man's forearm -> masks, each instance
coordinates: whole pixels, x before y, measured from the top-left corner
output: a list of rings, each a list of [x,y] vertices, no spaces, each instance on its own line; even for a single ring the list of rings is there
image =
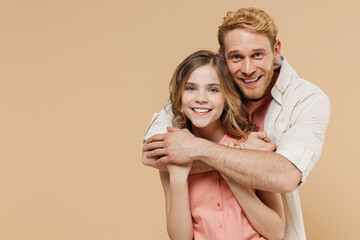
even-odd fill
[[[301,174],[295,166],[282,155],[272,152],[254,150],[234,149],[202,139],[197,141],[203,141],[199,144],[201,148],[197,150],[193,158],[200,160],[209,166],[219,171],[237,183],[253,188],[273,192],[288,192],[292,191],[297,187],[301,180]]]
[[[147,166],[155,168],[161,171],[168,172],[166,165],[160,163],[154,158],[147,158],[145,153],[143,153],[142,158],[142,163]],[[191,169],[190,174],[204,173],[205,172],[213,171],[216,170],[211,167],[200,161],[194,161]]]
[[[205,172],[214,171],[215,169],[209,166],[203,162],[201,161],[195,160],[194,162],[193,160],[192,170],[191,168],[190,174],[204,173]]]

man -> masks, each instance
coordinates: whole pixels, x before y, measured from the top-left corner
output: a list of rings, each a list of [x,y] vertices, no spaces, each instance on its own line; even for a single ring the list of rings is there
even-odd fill
[[[251,121],[267,133],[270,141],[277,146],[275,152],[228,148],[193,136],[188,130],[169,128],[166,134],[166,126],[171,126],[171,112],[169,106],[154,117],[144,137],[147,140],[143,148],[146,158],[143,164],[165,170],[163,164],[171,163],[176,164],[182,164],[197,160],[201,161],[204,165],[198,164],[198,171],[206,171],[205,165],[215,169],[238,183],[252,188],[282,193],[284,204],[286,219],[285,239],[306,239],[298,191],[298,187],[302,185],[319,158],[321,153],[326,129],[329,121],[330,111],[330,103],[328,97],[315,85],[299,77],[286,60],[280,55],[281,43],[277,38],[277,28],[272,18],[261,10],[252,8],[245,8],[237,11],[228,13],[218,31],[218,39],[221,51],[227,60],[228,66],[245,100]],[[253,134],[262,135],[261,139],[267,139],[266,133],[260,132]]]

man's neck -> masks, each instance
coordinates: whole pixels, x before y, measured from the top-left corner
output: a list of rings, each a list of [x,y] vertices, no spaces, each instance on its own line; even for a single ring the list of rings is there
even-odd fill
[[[255,99],[245,99],[248,101],[253,102],[257,102],[264,98],[269,94],[270,94],[272,89],[276,83],[277,80],[279,75],[280,68],[275,68],[273,74],[272,79],[269,85],[264,92],[263,96],[261,98]]]

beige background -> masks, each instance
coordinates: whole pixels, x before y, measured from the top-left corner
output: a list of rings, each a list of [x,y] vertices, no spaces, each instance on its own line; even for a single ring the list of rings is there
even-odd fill
[[[283,0],[273,1],[206,1],[177,1],[157,0],[151,1],[109,0],[98,1],[80,0],[65,1],[45,0],[0,0],[0,239],[8,240],[133,239],[166,239],[164,201],[157,171],[143,166],[140,161],[141,138],[154,111],[158,111],[167,100],[169,80],[175,67],[187,55],[198,49],[217,50],[216,30],[226,12],[246,6],[260,7],[275,18],[279,27],[283,53],[300,75],[318,85],[329,95],[332,102],[332,113],[322,157],[301,191],[304,218],[309,239],[353,239],[359,237],[360,194],[358,184],[359,158],[357,153],[359,132],[359,53],[359,5],[356,0],[330,1],[287,1]]]

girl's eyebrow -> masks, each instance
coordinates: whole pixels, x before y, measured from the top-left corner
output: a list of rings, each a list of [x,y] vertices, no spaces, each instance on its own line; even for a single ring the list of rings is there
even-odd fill
[[[210,86],[220,86],[220,84],[218,83],[211,83],[206,85]],[[196,83],[188,82],[187,81],[186,85],[198,85]]]
[[[196,83],[188,82],[185,83],[191,85],[196,85]]]

